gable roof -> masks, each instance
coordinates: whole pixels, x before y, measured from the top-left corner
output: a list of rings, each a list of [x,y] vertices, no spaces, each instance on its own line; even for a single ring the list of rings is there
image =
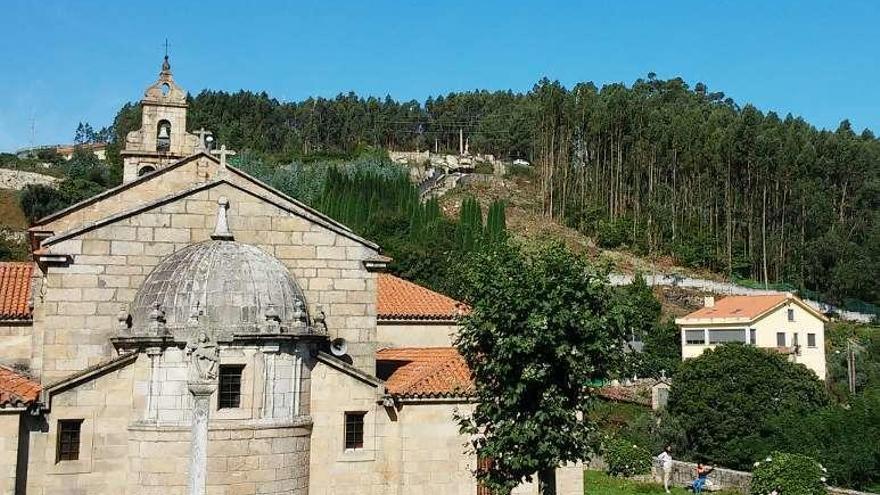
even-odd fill
[[[33,404],[38,399],[41,389],[41,387],[39,383],[7,367],[0,366],[0,408],[9,407],[21,407]]]
[[[734,321],[753,321],[790,302],[797,304],[824,321],[825,317],[793,295],[785,293],[774,294],[739,296],[728,296],[718,300],[710,307],[704,307],[676,320],[680,323],[698,322],[715,320]]]
[[[0,320],[30,320],[32,312],[30,301],[31,289],[31,277],[33,273],[34,264],[30,262],[0,262]]]
[[[454,347],[440,347],[438,348],[391,348],[379,350],[377,354],[377,366],[396,366],[385,381],[386,389],[389,394],[401,397],[426,398],[460,397],[473,395],[474,387],[470,370],[463,358]]]
[[[157,199],[145,205],[139,205],[133,209],[118,213],[110,218],[114,218],[135,211],[142,211],[152,206],[186,194],[207,184],[226,183],[274,204],[280,208],[290,212],[291,208],[248,190],[223,178],[223,174],[228,171],[263,190],[288,202],[304,211],[298,215],[352,239],[368,247],[379,250],[379,246],[373,242],[356,235],[350,228],[300,201],[291,197],[248,174],[227,164],[226,169],[219,172],[213,180],[196,184],[192,187],[175,192],[162,198]],[[219,159],[207,153],[200,151],[150,173],[144,175],[136,179],[107,190],[73,205],[38,220],[29,230],[34,231],[42,231],[44,225],[123,191],[150,180],[201,157],[205,157],[216,163],[220,163]],[[81,226],[85,227],[103,222],[101,220]],[[71,229],[71,233],[79,229]]]
[[[42,245],[46,247],[61,241],[149,210],[183,197],[224,184],[252,196],[267,202],[280,209],[299,217],[322,226],[332,231],[371,248],[378,250],[379,246],[355,234],[350,230],[339,224],[324,220],[323,216],[316,216],[310,208],[305,208],[305,212],[299,212],[280,202],[259,194],[224,178],[220,178],[205,182],[196,184],[192,187],[186,188],[144,204],[140,204],[127,210],[105,217],[98,221],[85,223],[75,228],[54,235],[42,241]]]
[[[378,320],[433,320],[452,321],[460,314],[467,309],[466,305],[449,297],[416,284],[386,273],[380,273],[378,277],[377,316]]]

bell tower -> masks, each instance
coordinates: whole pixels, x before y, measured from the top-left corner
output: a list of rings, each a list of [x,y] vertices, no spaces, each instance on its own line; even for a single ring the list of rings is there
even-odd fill
[[[187,93],[174,82],[167,53],[157,80],[147,88],[141,101],[142,111],[142,127],[127,134],[124,148],[121,152],[124,161],[123,182],[129,182],[194,153],[198,147],[199,137],[186,132]]]

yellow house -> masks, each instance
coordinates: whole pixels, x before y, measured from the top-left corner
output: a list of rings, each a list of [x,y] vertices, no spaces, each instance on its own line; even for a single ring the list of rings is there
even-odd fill
[[[704,307],[675,321],[681,329],[682,358],[687,359],[701,355],[705,350],[724,343],[739,342],[776,350],[789,355],[791,360],[802,364],[814,371],[820,379],[825,379],[826,369],[824,338],[824,326],[827,318],[795,296],[781,293],[768,295],[742,296],[729,296],[715,302],[714,297],[706,297]]]

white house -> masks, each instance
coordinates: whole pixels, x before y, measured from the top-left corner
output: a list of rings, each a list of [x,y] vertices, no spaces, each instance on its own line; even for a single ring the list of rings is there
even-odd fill
[[[793,295],[781,293],[768,295],[742,296],[728,296],[716,302],[713,297],[707,297],[703,308],[675,320],[681,330],[682,358],[687,359],[701,355],[705,350],[724,343],[739,342],[777,350],[790,356],[791,360],[803,364],[815,372],[820,379],[825,379],[826,369],[824,338],[824,324],[828,321],[826,317]]]

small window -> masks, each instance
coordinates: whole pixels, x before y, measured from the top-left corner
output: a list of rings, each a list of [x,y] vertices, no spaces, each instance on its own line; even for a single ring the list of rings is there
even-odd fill
[[[691,345],[705,345],[705,334],[704,330],[700,329],[701,330],[685,330],[685,336],[686,344]]]
[[[744,330],[740,329],[719,329],[717,330],[713,329],[709,331],[709,344],[722,344],[736,342],[745,343],[746,336]]]
[[[749,329],[749,343],[752,345],[756,345],[756,329]]]
[[[810,348],[815,348],[817,347],[816,340],[816,334],[814,333],[808,333],[807,336],[807,346]]]
[[[148,173],[154,172],[156,168],[150,165],[145,165],[140,168],[137,173],[138,177],[142,176]]]
[[[792,345],[795,347],[799,346],[799,335],[798,333],[794,333],[793,336]]]
[[[794,309],[788,309],[787,311],[787,315],[788,321],[794,321],[795,319],[794,313]]]
[[[365,412],[345,412],[345,449],[362,449],[364,442],[364,422]]]
[[[777,332],[776,336],[777,340],[777,347],[785,347],[786,345],[786,337],[784,332]]]
[[[233,408],[239,408],[241,400],[241,389],[243,365],[221,365],[219,371],[219,382],[218,409]]]
[[[56,455],[56,462],[67,461],[75,461],[79,459],[79,452],[80,448],[82,419],[58,420],[57,444]]]

